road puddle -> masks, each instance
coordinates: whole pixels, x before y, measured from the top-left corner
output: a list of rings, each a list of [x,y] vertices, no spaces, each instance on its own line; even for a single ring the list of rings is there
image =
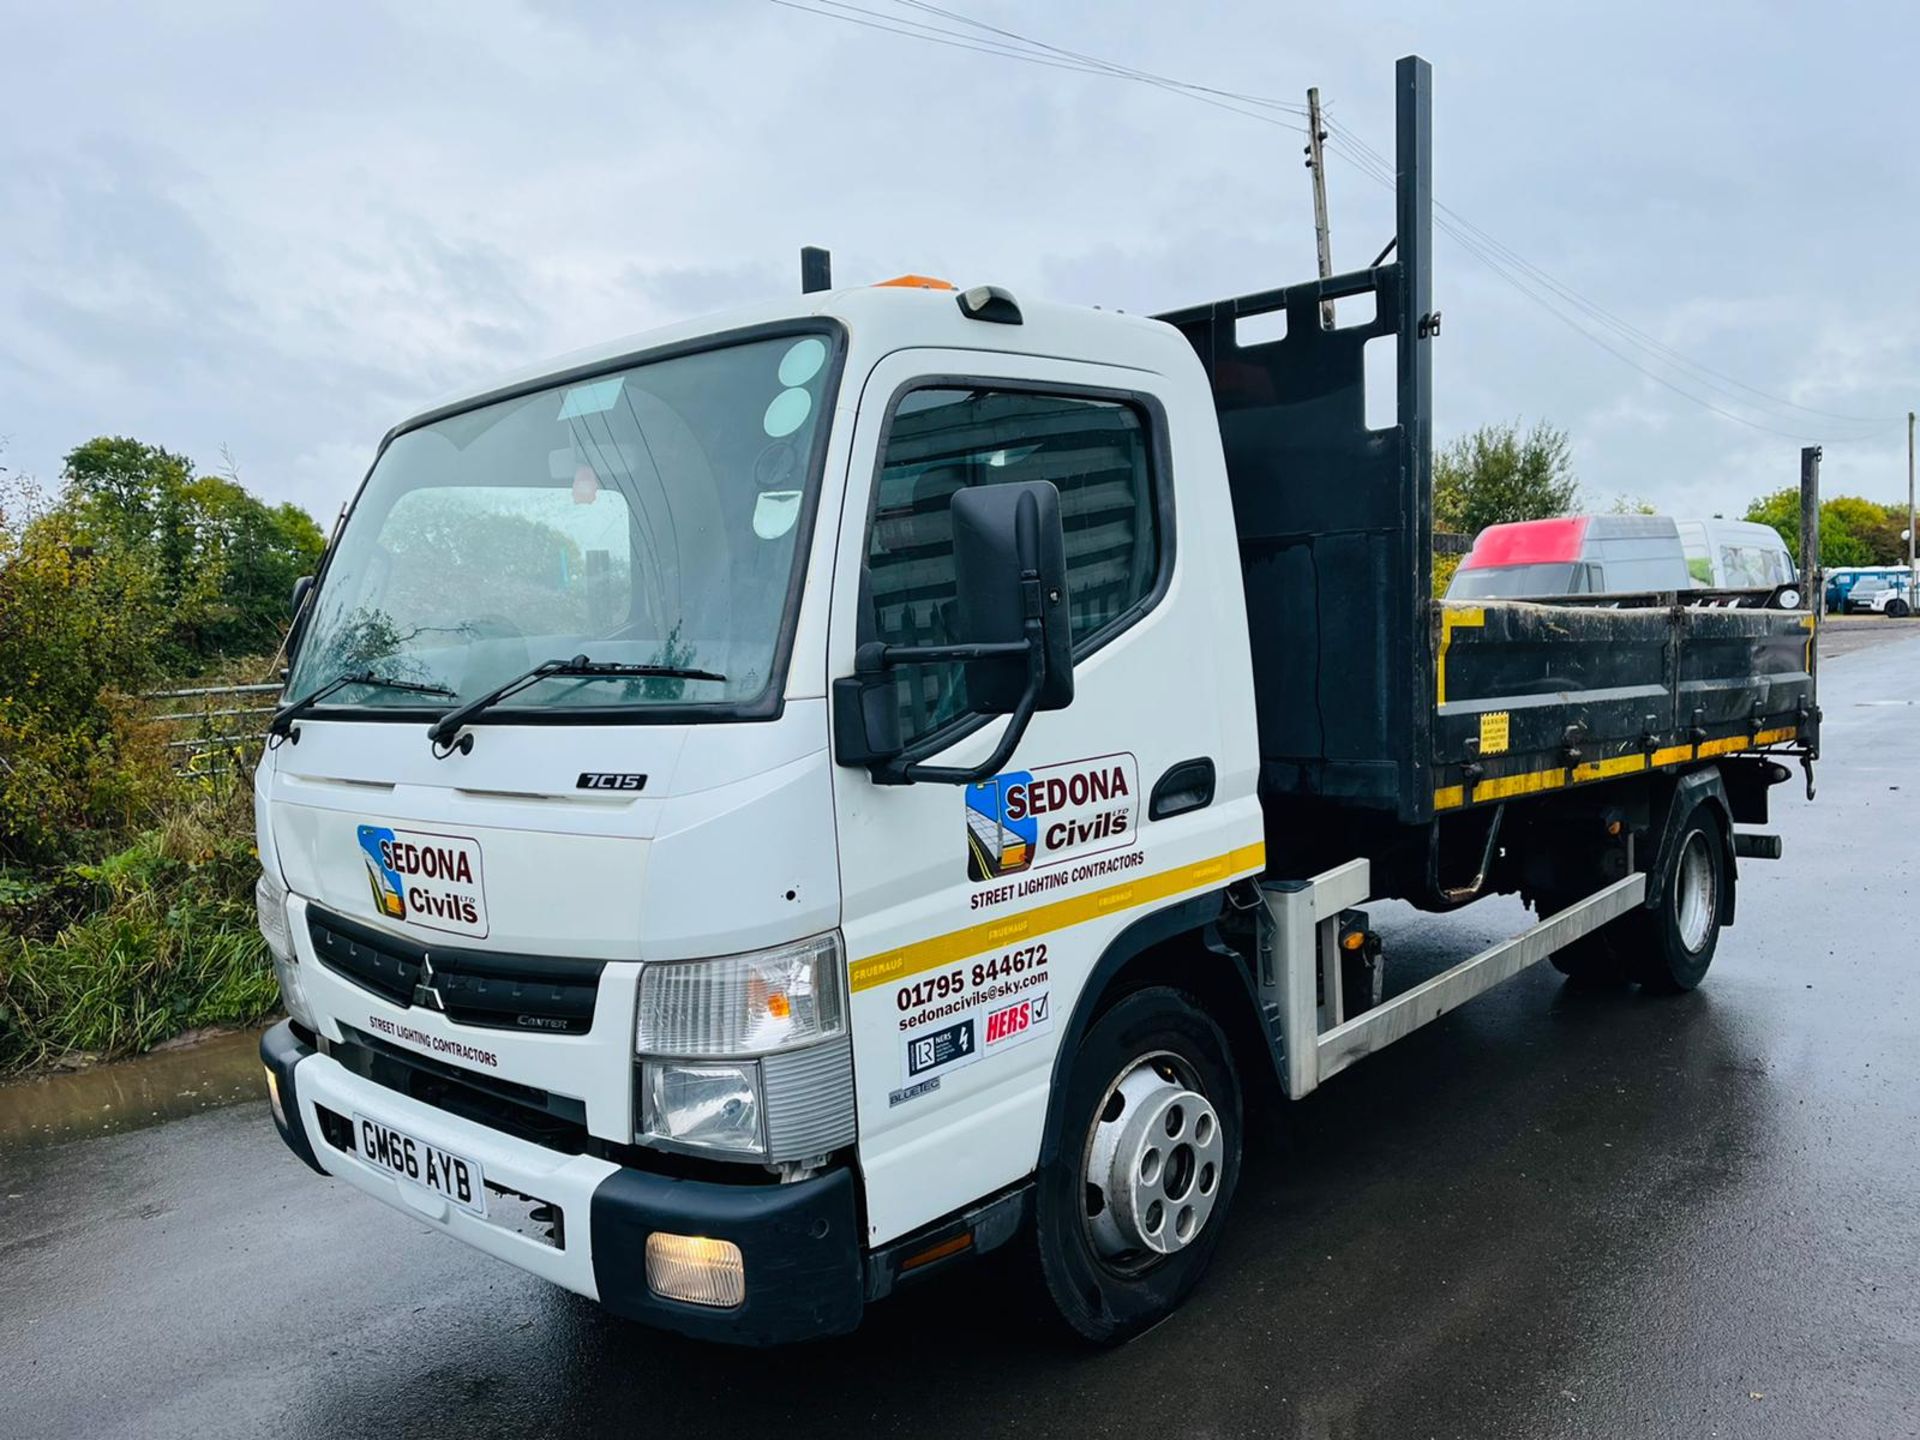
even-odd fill
[[[122,1061],[0,1085],[0,1153],[135,1129],[233,1103],[264,1098],[263,1072],[258,1056],[259,1030],[247,1030],[215,1036],[202,1042]]]

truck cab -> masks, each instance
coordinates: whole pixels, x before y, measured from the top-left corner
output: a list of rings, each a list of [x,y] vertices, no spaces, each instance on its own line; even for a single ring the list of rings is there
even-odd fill
[[[360,675],[282,728],[256,777],[263,894],[291,1020],[276,1073],[285,1128],[312,1164],[552,1280],[658,1322],[760,1339],[848,1323],[865,1299],[860,1258],[1024,1180],[1040,1152],[1052,1068],[1074,996],[1129,925],[1262,868],[1258,766],[1232,513],[1207,381],[1191,347],[1169,326],[1111,312],[1020,302],[1015,324],[978,318],[951,288],[909,284],[848,289],[617,343],[412,416],[385,439],[299,623],[289,696]],[[953,496],[1038,483],[1058,494],[1072,705],[1033,715],[1013,762],[969,783],[878,783],[869,769],[835,764],[830,682],[857,673],[863,645],[936,648],[964,642]],[[948,769],[979,766],[1006,728],[968,700],[964,662],[897,665],[885,681],[892,739]],[[744,1294],[648,1241],[666,1215],[687,1243],[724,1231]],[[576,656],[629,670],[542,675],[436,741],[432,723],[541,664]],[[844,1282],[802,1301],[755,1286],[762,1267],[818,1265]],[[379,1158],[409,1148],[423,1175],[470,1176],[465,1194],[413,1183]],[[649,1285],[671,1263],[729,1303]]]

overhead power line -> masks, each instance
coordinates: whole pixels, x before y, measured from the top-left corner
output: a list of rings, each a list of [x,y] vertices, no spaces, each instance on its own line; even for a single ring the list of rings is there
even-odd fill
[[[1899,416],[1875,417],[1846,414],[1809,406],[1758,388],[1681,353],[1569,287],[1457,211],[1436,199],[1433,207],[1459,228],[1451,233],[1466,232],[1489,249],[1630,342],[1684,369],[1695,372],[1712,388],[1738,403],[1752,404],[1712,381],[1719,381],[1774,406],[1837,421],[1879,427],[1902,422]],[[1357,147],[1391,178],[1392,163],[1356,133],[1329,119],[1326,126],[1352,147]],[[1358,164],[1360,157],[1349,154]]]
[[[1819,440],[1831,437],[1778,428],[1728,409],[1686,387],[1695,385],[1734,404],[1784,422],[1806,424],[1796,416],[1812,416],[1856,428],[1849,438],[1858,439],[1906,420],[1904,416],[1857,416],[1819,409],[1761,389],[1689,357],[1568,286],[1463,215],[1435,199],[1434,226],[1517,291],[1606,353],[1682,398],[1728,420],[1786,438]],[[1042,41],[925,0],[890,0],[895,9],[881,11],[846,0],[769,0],[783,8],[925,42],[1045,67],[1141,84],[1304,135],[1306,108],[1257,94],[1203,84],[1114,62],[1088,53]],[[1327,120],[1331,143],[1368,178],[1393,190],[1396,182],[1393,164],[1351,129]],[[1630,350],[1678,375],[1686,384],[1635,358]],[[920,20],[902,10],[933,18]]]
[[[1445,215],[1436,213],[1433,225],[1502,280],[1599,348],[1652,381],[1712,413],[1745,426],[1788,439],[1817,442],[1832,436],[1785,429],[1734,412],[1686,388],[1674,379],[1643,364],[1556,303],[1553,297],[1524,271],[1519,270]],[[1365,176],[1392,192],[1396,182],[1393,171],[1358,151],[1343,146],[1343,152]],[[1848,438],[1864,438],[1866,431]]]
[[[1049,68],[1127,81],[1158,88],[1247,118],[1304,134],[1305,126],[1264,111],[1267,103],[1250,99],[1246,102],[1260,107],[1251,109],[1230,93],[1106,62],[1036,42],[1022,40],[1017,44],[993,39],[986,33],[994,29],[969,20],[965,23],[980,26],[982,33],[974,34],[947,29],[890,12],[878,11],[843,0],[768,0],[782,8],[956,49],[1016,60]],[[951,14],[931,7],[912,7],[943,15]]]

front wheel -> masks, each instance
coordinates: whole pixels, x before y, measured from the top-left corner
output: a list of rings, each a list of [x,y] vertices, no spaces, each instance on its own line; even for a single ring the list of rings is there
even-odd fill
[[[1035,1240],[1042,1280],[1063,1321],[1082,1337],[1100,1344],[1122,1344],[1170,1315],[1200,1282],[1217,1243],[1240,1170],[1243,1097],[1229,1048],[1217,1024],[1187,994],[1164,986],[1129,994],[1095,1022],[1080,1045],[1062,1094],[1063,1116],[1058,1152],[1037,1178]]]

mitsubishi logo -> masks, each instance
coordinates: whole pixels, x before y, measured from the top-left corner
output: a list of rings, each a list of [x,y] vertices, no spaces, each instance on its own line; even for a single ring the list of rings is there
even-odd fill
[[[443,1013],[446,1009],[444,1001],[435,984],[435,977],[430,954],[423,952],[419,977],[413,991],[412,1003]]]

